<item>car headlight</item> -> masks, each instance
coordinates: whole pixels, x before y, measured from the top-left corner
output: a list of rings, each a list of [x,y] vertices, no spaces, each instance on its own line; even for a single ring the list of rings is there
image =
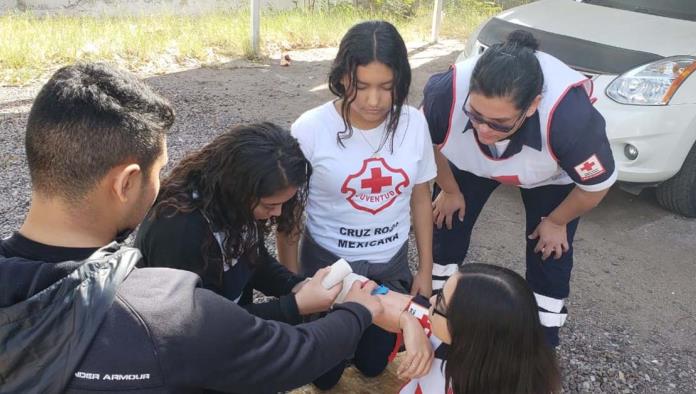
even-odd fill
[[[676,56],[663,59],[640,66],[629,71],[620,76],[610,83],[606,90],[606,94],[615,101],[622,104],[641,105],[666,105],[682,83],[690,74],[696,70],[696,58],[689,56]]]

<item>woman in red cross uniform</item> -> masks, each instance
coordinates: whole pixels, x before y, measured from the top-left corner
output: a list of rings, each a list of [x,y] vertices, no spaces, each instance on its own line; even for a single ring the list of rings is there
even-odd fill
[[[602,200],[617,177],[603,118],[592,104],[592,84],[586,77],[555,58],[537,50],[539,44],[530,33],[519,30],[511,33],[504,43],[493,45],[481,54],[454,65],[446,72],[432,76],[425,87],[423,109],[434,145],[438,172],[433,202],[434,228],[434,250],[433,289],[439,288],[464,260],[470,244],[471,232],[482,208],[495,188],[501,183],[519,186],[526,213],[526,278],[535,295],[548,344],[555,347],[559,344],[558,332],[568,314],[563,300],[569,295],[569,284],[573,261],[573,239],[580,216],[592,209]]]

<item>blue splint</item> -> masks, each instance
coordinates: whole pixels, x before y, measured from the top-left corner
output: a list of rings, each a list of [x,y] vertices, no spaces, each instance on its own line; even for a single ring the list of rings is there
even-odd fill
[[[373,295],[384,295],[388,293],[389,291],[389,289],[383,285],[380,285],[380,286],[374,289],[371,293]]]

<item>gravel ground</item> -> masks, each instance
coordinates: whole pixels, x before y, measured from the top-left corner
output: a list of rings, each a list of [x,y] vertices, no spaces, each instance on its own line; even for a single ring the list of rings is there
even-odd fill
[[[679,218],[658,208],[649,193],[637,198],[614,189],[605,202],[582,221],[576,241],[576,264],[569,303],[570,318],[562,333],[562,344],[558,352],[563,370],[565,392],[648,393],[696,393],[696,291],[693,285],[696,275],[695,241],[696,221]],[[169,138],[170,166],[187,152],[203,145],[227,126],[242,122],[269,120],[287,126],[302,112],[327,100],[331,96],[323,85],[335,48],[290,53],[294,62],[288,67],[280,67],[276,58],[257,64],[235,61],[215,67],[182,71],[158,76],[145,76],[153,86],[172,101],[178,112],[177,122]],[[0,87],[0,223],[0,236],[7,236],[20,225],[28,207],[30,188],[23,151],[23,130],[31,100],[38,90],[36,86],[22,88]],[[503,188],[494,194],[477,225],[468,260],[498,263],[521,272],[523,253],[521,202],[513,189]],[[446,69],[463,47],[458,41],[447,41],[433,46],[411,46],[414,75],[411,103],[419,103],[423,84],[431,73]],[[399,383],[390,376],[367,380],[354,377],[333,392],[395,392]],[[309,388],[298,392],[313,392]]]

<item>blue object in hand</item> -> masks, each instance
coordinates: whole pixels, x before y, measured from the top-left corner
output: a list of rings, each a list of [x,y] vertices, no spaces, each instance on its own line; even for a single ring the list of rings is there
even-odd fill
[[[371,292],[372,295],[384,295],[388,293],[389,291],[389,289],[383,285],[380,285]]]

